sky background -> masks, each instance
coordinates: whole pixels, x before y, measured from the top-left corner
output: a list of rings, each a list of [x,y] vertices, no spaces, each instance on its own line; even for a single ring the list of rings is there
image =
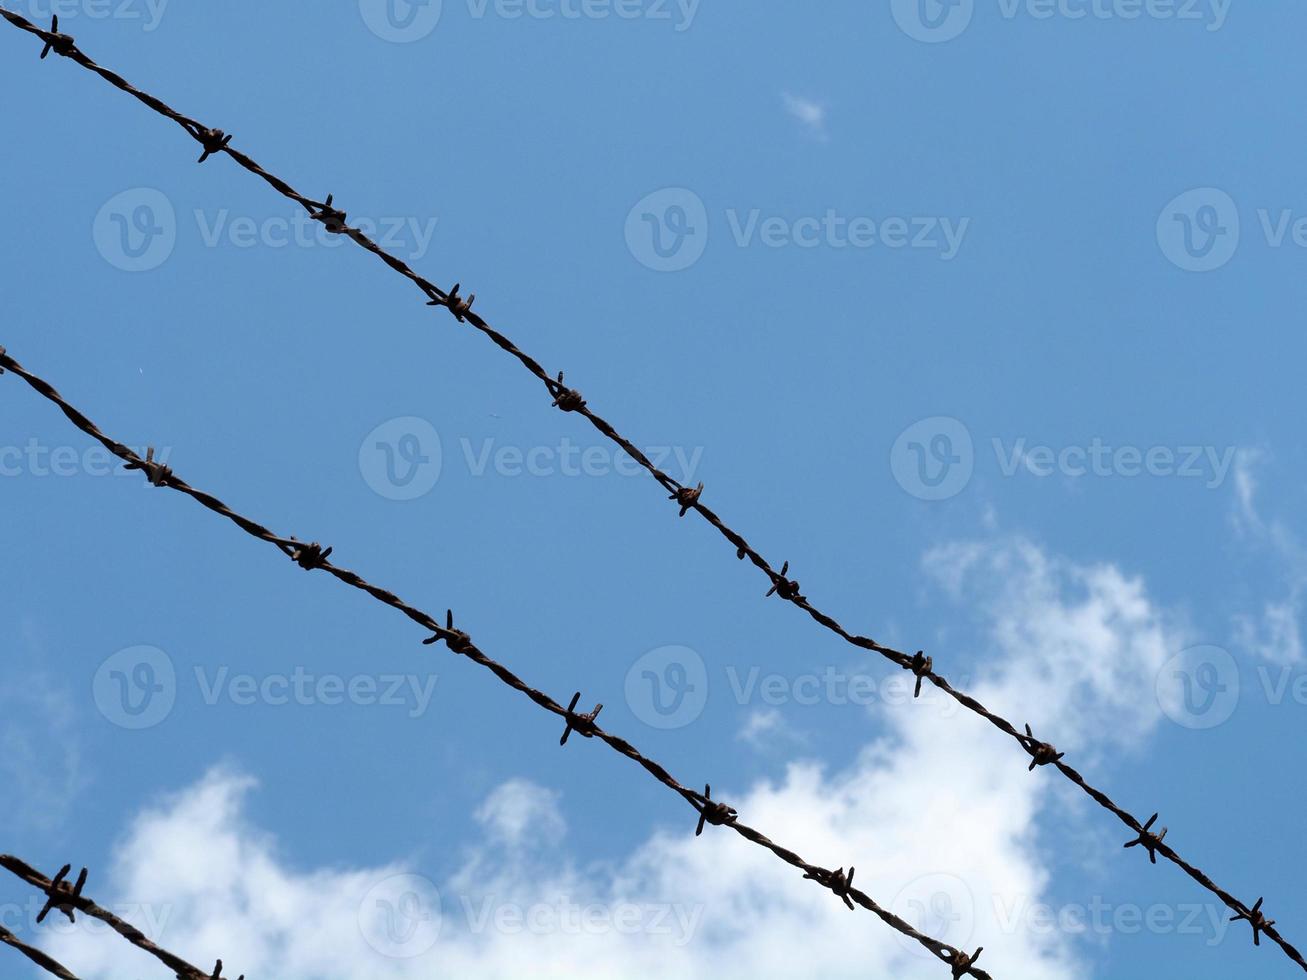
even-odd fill
[[[1284,2],[1030,2],[624,3],[350,0],[330,5],[72,0],[55,9],[87,53],[210,126],[309,196],[334,201],[436,283],[477,293],[476,308],[687,484],[846,627],[906,650],[926,649],[941,672],[1042,737],[1141,819],[1160,809],[1174,846],[1250,905],[1260,895],[1290,941],[1307,942],[1298,742],[1307,702],[1300,624],[1307,593],[1300,390],[1307,255],[1301,6]],[[902,696],[907,676],[861,654],[783,603],[703,520],[687,517],[503,353],[351,244],[328,239],[227,157],[196,166],[199,149],[184,132],[7,25],[0,32],[3,346],[125,444],[158,447],[179,475],[281,533],[334,546],[333,559],[469,631],[484,650],[560,701],[604,702],[603,723],[815,864],[850,866],[871,896],[952,945],[986,948],[980,964],[1003,980],[1292,977],[1298,969],[1170,865],[1151,866],[1115,819],[973,715]],[[6,682],[0,689],[0,847],[53,873],[65,861],[92,869],[87,892],[193,963],[279,979],[560,976],[944,977],[948,970],[770,856],[719,829],[694,839],[694,812],[627,761],[584,739],[559,748],[557,721],[377,603],[288,561],[186,499],[111,470],[51,404],[9,375],[0,380],[0,602]],[[159,964],[95,928],[35,924],[30,889],[0,882],[0,922],[88,979],[161,977]],[[46,23],[50,0],[2,0]]]

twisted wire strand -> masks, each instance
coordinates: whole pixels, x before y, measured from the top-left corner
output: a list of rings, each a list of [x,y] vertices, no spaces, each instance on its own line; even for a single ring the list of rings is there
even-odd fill
[[[601,433],[637,461],[675,499],[683,515],[693,509],[735,547],[738,559],[747,559],[770,579],[773,592],[807,613],[810,618],[855,647],[872,652],[928,681],[948,696],[1016,741],[1027,753],[1040,755],[1039,766],[1051,765],[1138,836],[1147,834],[1142,823],[1060,758],[1047,743],[1039,742],[968,694],[953,687],[944,676],[934,671],[929,657],[923,663],[920,652],[915,656],[850,631],[799,593],[799,583],[788,578],[788,561],[777,571],[747,540],[700,500],[703,487],[687,488],[663,471],[604,418],[589,408],[579,392],[564,385],[562,371],[555,379],[542,366],[470,308],[475,296],[460,297],[458,284],[446,292],[414,271],[407,263],[387,252],[362,232],[347,225],[345,213],[335,208],[330,194],[324,203],[311,200],[229,143],[231,138],[186,116],[154,96],[137,88],[115,72],[98,64],[78,48],[71,37],[39,27],[17,14],[0,7],[0,17],[44,41],[48,49],[70,59],[179,125],[205,148],[203,159],[222,152],[284,196],[297,203],[332,232],[345,235],[419,287],[432,305],[446,307],[460,323],[468,323],[513,357],[546,386],[557,408],[582,415]],[[1254,910],[1217,885],[1208,875],[1161,842],[1149,852],[1160,854],[1217,897],[1241,918],[1253,921]],[[1288,957],[1307,973],[1307,959],[1266,921],[1253,932],[1261,932],[1273,940]]]
[[[79,911],[103,922],[133,945],[157,959],[169,968],[179,980],[221,980],[222,961],[218,960],[213,973],[201,970],[180,957],[158,946],[138,929],[81,894],[81,884],[85,879],[85,873],[75,888],[62,879],[69,869],[68,866],[52,881],[24,861],[10,855],[0,855],[0,866],[15,876],[43,892],[47,898],[46,910],[58,910],[74,922],[73,913]],[[66,973],[45,968],[60,977],[72,976]]]
[[[4,927],[0,925],[0,942],[18,951],[46,972],[63,980],[79,980],[74,974],[51,957],[39,949],[25,943]]]
[[[6,370],[23,379],[31,388],[57,406],[76,427],[126,463],[128,469],[142,471],[154,486],[176,490],[225,518],[250,535],[271,544],[306,570],[319,570],[393,608],[434,635],[427,642],[444,641],[452,653],[464,656],[493,673],[499,680],[567,723],[563,741],[572,733],[599,740],[643,769],[690,804],[708,822],[734,830],[739,836],[767,850],[849,903],[856,903],[904,935],[915,940],[954,970],[954,978],[968,975],[988,980],[991,975],[973,966],[975,958],[924,933],[880,905],[851,884],[852,870],[848,876],[805,861],[798,853],[774,841],[760,831],[739,821],[729,807],[679,783],[664,766],[647,756],[626,739],[603,729],[595,720],[598,709],[585,715],[575,710],[579,693],[566,708],[479,649],[466,633],[454,628],[452,611],[444,623],[356,573],[329,561],[332,549],[279,536],[262,525],[236,512],[218,498],[190,485],[154,458],[151,450],[144,459],[127,446],[110,437],[70,403],[47,381],[27,370],[0,347],[0,373]],[[0,859],[0,864],[44,890],[45,879],[14,859]],[[137,946],[146,941],[139,931],[123,924],[132,934],[113,927]],[[83,910],[113,925],[116,920],[93,911],[89,905]],[[149,949],[163,960],[162,952]]]

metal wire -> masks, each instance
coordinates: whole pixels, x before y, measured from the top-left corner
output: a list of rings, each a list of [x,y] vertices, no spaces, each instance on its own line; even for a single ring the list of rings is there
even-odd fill
[[[20,952],[39,967],[62,980],[78,980],[78,978],[58,962],[40,950],[21,941],[11,932],[0,925],[0,942]]]
[[[72,867],[65,865],[53,880],[47,878],[34,868],[17,858],[9,855],[0,855],[0,866],[46,895],[46,905],[36,919],[39,924],[50,910],[62,912],[71,922],[75,922],[75,912],[79,911],[103,922],[133,945],[153,956],[168,967],[179,980],[222,980],[223,961],[218,960],[212,973],[205,972],[155,944],[138,929],[81,894],[88,874],[84,867],[75,885],[69,885],[65,878]],[[27,953],[30,957],[49,972],[61,977],[77,979],[53,961],[49,961],[57,970]]]
[[[97,64],[53,24],[54,30],[46,31],[17,14],[0,7],[0,17],[44,41],[43,57],[52,51],[79,64],[181,126],[203,148],[200,163],[217,154],[224,154],[302,207],[331,232],[347,236],[419,287],[432,305],[446,307],[460,323],[470,324],[515,358],[546,386],[556,408],[584,416],[596,429],[639,462],[666,491],[684,516],[690,509],[698,513],[734,547],[738,559],[747,559],[771,580],[770,596],[775,594],[806,612],[814,621],[856,647],[873,652],[917,676],[917,692],[925,679],[1016,741],[1031,758],[1031,767],[1052,765],[1102,807],[1112,813],[1141,840],[1149,836],[1142,823],[1100,790],[1092,786],[1048,744],[1035,739],[1027,725],[1025,733],[966,693],[955,688],[933,668],[933,660],[920,651],[912,655],[851,632],[801,594],[799,582],[789,578],[788,560],[779,571],[701,500],[703,486],[685,487],[654,465],[642,451],[587,405],[580,392],[565,385],[562,371],[555,377],[470,308],[476,296],[461,297],[459,284],[445,292],[379,246],[361,231],[348,226],[346,213],[336,208],[331,194],[321,203],[302,195],[284,180],[270,173],[249,156],[230,145],[231,136],[185,116],[156,97],[138,89],[116,73]],[[1241,919],[1252,921],[1255,939],[1260,932],[1272,939],[1294,962],[1307,972],[1307,959],[1263,919],[1256,921],[1249,917],[1262,914],[1239,901],[1159,839],[1149,853],[1162,855],[1226,904]]]
[[[469,659],[493,673],[498,679],[564,721],[563,745],[572,733],[599,741],[636,763],[666,787],[678,794],[695,809],[703,822],[732,829],[743,838],[766,849],[836,895],[852,908],[854,903],[875,914],[888,925],[916,941],[953,969],[954,978],[970,975],[988,980],[989,974],[973,966],[976,957],[926,935],[852,886],[851,877],[807,862],[799,854],[775,842],[761,832],[740,822],[733,809],[711,798],[708,788],[703,795],[679,783],[662,765],[642,753],[631,742],[600,727],[596,719],[603,705],[583,714],[576,710],[581,695],[577,691],[566,708],[476,647],[468,634],[455,627],[453,613],[448,610],[444,624],[390,592],[369,582],[356,573],[329,561],[333,549],[278,536],[262,525],[239,514],[217,498],[186,483],[168,467],[153,460],[152,449],[144,458],[104,433],[45,380],[29,372],[0,347],[0,373],[10,371],[59,408],[75,426],[125,462],[128,469],[142,471],[152,485],[180,492],[230,521],[250,535],[271,544],[305,570],[320,570],[398,611],[433,634],[424,644],[444,642],[452,653]],[[44,881],[21,872],[20,876],[45,890]],[[66,900],[78,909],[84,900],[70,892]],[[0,859],[0,864],[13,870],[12,859]],[[139,946],[139,942],[119,929],[121,933]],[[84,910],[103,919],[88,906]]]

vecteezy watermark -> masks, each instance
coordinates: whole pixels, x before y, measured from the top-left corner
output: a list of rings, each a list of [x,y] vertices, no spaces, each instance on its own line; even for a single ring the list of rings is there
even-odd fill
[[[184,228],[170,199],[163,192],[152,188],[135,188],[117,194],[102,206],[93,224],[93,240],[100,255],[115,268],[131,272],[147,272],[162,266],[174,252]],[[302,209],[280,215],[255,217],[235,215],[227,208],[209,212],[197,208],[192,214],[198,242],[205,248],[231,247],[236,249],[335,248],[344,245],[347,236],[334,234]],[[373,218],[350,216],[350,226],[362,232],[386,250],[418,261],[429,252],[439,218],[406,216]]]
[[[1087,20],[1131,22],[1141,20],[1164,21],[1201,24],[1211,33],[1224,27],[1233,0],[991,0],[1002,20],[1067,21],[1074,22]],[[891,14],[901,30],[911,38],[928,43],[940,43],[954,39],[964,32],[972,21],[979,0],[890,0]],[[982,7],[989,4],[981,0]]]
[[[329,232],[325,225],[302,210],[291,212],[289,216],[276,216],[260,218],[233,216],[227,208],[209,213],[197,209],[193,213],[202,242],[206,248],[216,248],[226,244],[239,249],[249,249],[262,246],[274,249],[293,248],[336,248],[345,244],[347,236]],[[398,216],[375,219],[351,216],[348,225],[366,235],[387,251],[406,254],[412,260],[422,259],[429,250],[439,219],[435,217]]]
[[[1268,249],[1277,250],[1287,247],[1307,250],[1307,213],[1284,207],[1259,207],[1254,210],[1255,221],[1248,221],[1231,195],[1219,188],[1205,187],[1191,190],[1179,195],[1167,204],[1158,217],[1156,228],[1157,241],[1164,256],[1179,268],[1191,272],[1211,272],[1222,268],[1230,262],[1244,243],[1257,240]],[[1255,228],[1257,236],[1246,233],[1250,227]]]
[[[993,898],[994,918],[1000,933],[1047,936],[1053,935],[1106,937],[1116,935],[1172,935],[1204,938],[1210,948],[1223,942],[1231,927],[1228,909],[1224,906],[1206,903],[1151,904],[1111,903],[1096,895],[1088,903],[1070,903],[1057,906],[1023,897],[1007,899],[996,894]]]
[[[919,930],[958,948],[968,947],[974,937],[980,910],[986,907],[998,932],[1007,935],[1049,935],[1103,937],[1144,933],[1203,937],[1211,947],[1223,942],[1231,927],[1228,910],[1222,905],[1203,903],[1155,904],[1111,903],[1096,895],[1086,902],[1055,905],[1023,895],[990,894],[978,900],[977,891],[956,874],[941,872],[919,876],[902,889],[891,904],[891,911]],[[932,959],[934,954],[906,936],[899,939],[907,949]]]
[[[94,676],[92,687],[93,698],[98,709],[107,720],[120,727],[131,730],[140,730],[158,726],[171,712],[177,696],[176,674],[172,660],[165,652],[155,647],[140,645],[118,651],[103,662]]]
[[[706,665],[698,653],[688,646],[671,645],[656,648],[645,653],[633,663],[626,676],[625,693],[627,704],[638,719],[653,728],[665,730],[681,728],[695,721],[703,713],[708,697],[708,681]]]
[[[410,959],[427,953],[438,941],[442,925],[442,911],[440,894],[434,883],[424,876],[413,874],[396,874],[379,881],[366,892],[359,904],[357,918],[361,934],[370,947],[383,956],[393,959]]]
[[[1155,687],[1158,702],[1164,713],[1177,724],[1190,729],[1200,730],[1214,728],[1226,722],[1234,713],[1240,700],[1241,682],[1237,663],[1228,651],[1215,645],[1200,645],[1185,649],[1169,659],[1156,676]]]
[[[1307,670],[1300,666],[1258,664],[1255,669],[1256,683],[1244,683],[1236,659],[1224,648],[1212,645],[1202,645],[1186,649],[1170,659],[1157,674],[1156,681],[1157,700],[1164,713],[1177,724],[1190,729],[1202,730],[1214,728],[1230,720],[1241,702],[1253,698],[1273,708],[1289,704],[1307,708]]]
[[[904,705],[914,701],[915,678],[906,674],[874,675],[828,665],[821,670],[792,675],[763,671],[759,665],[722,665],[717,690],[727,692],[736,705],[769,707],[825,705],[867,707],[877,704]],[[695,649],[682,645],[660,646],[641,655],[627,671],[624,688],[627,705],[638,719],[653,728],[667,730],[684,728],[698,719],[704,711],[713,685],[705,662]],[[924,686],[918,702],[938,709],[945,718],[957,713],[959,703],[932,686]]]
[[[773,672],[764,674],[758,666],[741,667],[728,664],[725,672],[731,694],[738,705],[759,704],[774,708],[787,705],[809,706],[822,705],[867,707],[878,704],[901,706],[917,701],[921,704],[939,708],[942,717],[951,717],[961,709],[959,703],[932,685],[924,685],[919,696],[915,694],[916,678],[908,674],[895,673],[878,676],[858,671],[849,672],[829,664],[822,671],[790,675]],[[959,683],[965,683],[965,678],[959,678]]]
[[[821,214],[794,217],[766,214],[760,209],[725,208],[721,218],[731,241],[737,248],[804,249],[912,251],[931,254],[946,262],[955,258],[971,226],[969,217],[846,215],[829,208]],[[624,234],[630,254],[643,265],[657,272],[677,272],[695,265],[706,251],[710,236],[709,208],[698,194],[683,187],[660,189],[640,199],[626,215]]]
[[[431,704],[438,679],[437,675],[383,674],[366,674],[346,676],[331,673],[317,674],[297,665],[290,674],[276,673],[259,676],[246,673],[232,674],[226,665],[213,670],[197,665],[193,672],[204,705],[215,706],[223,702],[240,707],[259,705],[278,707],[292,704],[304,707],[349,705],[365,707],[373,706],[403,708],[411,719],[421,717]]]
[[[974,893],[965,881],[956,875],[941,872],[923,875],[915,879],[897,893],[890,907],[891,911],[920,931],[957,948],[968,948],[976,930],[977,903]],[[913,954],[934,958],[934,954],[909,937],[900,934],[899,943]]]
[[[438,431],[427,421],[417,417],[408,416],[389,420],[376,427],[363,439],[358,457],[360,471],[367,485],[381,496],[393,500],[412,500],[423,496],[433,489],[439,479],[442,463],[442,446]]]
[[[465,936],[486,934],[551,936],[640,935],[666,937],[676,946],[686,946],[692,939],[703,917],[704,905],[645,901],[577,902],[564,893],[545,901],[526,903],[514,900],[502,900],[493,894],[459,895],[456,902],[442,903],[441,893],[429,877],[408,873],[389,876],[370,887],[358,907],[358,923],[364,939],[375,951],[390,959],[412,959],[434,949],[443,931]]]
[[[613,934],[626,936],[639,935],[666,937],[674,946],[685,946],[691,941],[702,918],[705,906],[676,903],[622,901],[577,903],[567,896],[535,903],[503,902],[492,896],[460,897],[460,903],[467,931],[474,934],[493,932],[511,936],[532,935],[592,936]]]
[[[22,902],[0,903],[0,926],[18,936],[46,932],[59,936],[76,934],[95,936],[106,935],[115,932],[110,925],[92,916],[79,915],[74,922],[61,915],[50,915],[38,924],[37,919],[45,908],[46,895],[32,895]],[[161,943],[167,926],[173,915],[174,905],[170,903],[124,902],[119,901],[107,907],[119,919],[133,923],[150,941]]]
[[[144,32],[152,32],[158,28],[170,0],[18,0],[9,5],[38,23],[49,23],[55,15],[60,18],[61,26],[75,31],[73,25],[80,19],[133,21],[141,23]]]
[[[703,255],[707,247],[709,230],[706,206],[698,194],[683,188],[666,188],[647,195],[632,207],[626,219],[625,236],[628,247],[636,259],[648,268],[661,272],[681,271],[695,264]]]
[[[684,32],[692,26],[701,0],[465,0],[467,16],[474,21],[484,19],[547,21],[640,21],[669,24],[676,32]],[[422,40],[435,30],[441,18],[443,5],[441,0],[359,0],[361,14],[366,25],[380,39],[396,43],[409,43]]]
[[[394,43],[411,43],[427,37],[436,29],[441,17],[443,5],[441,0],[359,0],[360,13],[369,30],[382,40]]]
[[[1023,436],[1010,441],[997,437],[990,440],[999,474],[1006,478],[1026,476],[1042,479],[1058,476],[1069,479],[1154,477],[1200,480],[1205,489],[1217,489],[1225,483],[1236,457],[1238,447],[1189,444],[1173,446],[1113,445],[1096,436],[1087,443],[1059,446],[1031,443]],[[976,457],[972,436],[966,426],[955,418],[938,416],[921,420],[907,427],[897,438],[890,451],[890,469],[896,481],[909,494],[923,500],[943,500],[957,495],[968,485],[974,473]]]
[[[237,707],[265,706],[278,707],[293,705],[302,707],[346,705],[405,709],[409,718],[420,718],[431,705],[438,679],[436,675],[382,674],[341,675],[330,673],[316,673],[300,665],[288,673],[253,674],[232,672],[228,666],[194,666],[193,678],[202,703],[210,707],[225,704]],[[93,698],[103,717],[119,727],[136,730],[157,726],[171,714],[179,695],[179,682],[172,658],[155,646],[135,646],[114,653],[101,664],[93,680]]]
[[[1164,255],[1179,268],[1192,272],[1209,272],[1221,268],[1232,259],[1239,245],[1241,232],[1239,211],[1233,199],[1225,192],[1216,188],[1206,187],[1188,191],[1171,200],[1158,216],[1156,227],[1157,241]]]
[[[149,188],[135,188],[118,193],[103,205],[94,219],[92,232],[95,245],[101,256],[114,267],[127,272],[144,272],[160,267],[173,253],[177,240],[177,217],[171,201],[160,190]]]
[[[939,416],[921,420],[906,428],[897,438],[890,452],[891,471],[900,486],[910,494],[923,500],[943,500],[954,496],[964,488],[971,479],[975,461],[974,446],[969,430],[958,419]]]
[[[33,437],[23,446],[0,446],[0,478],[27,476],[41,478],[85,475],[98,477],[105,476],[139,477],[139,472],[126,469],[121,465],[122,461],[100,445],[85,447],[61,446],[45,446]],[[155,451],[154,460],[165,465],[172,452],[171,447],[161,447]],[[143,459],[147,448],[129,448]]]
[[[938,43],[950,40],[961,34],[970,24],[974,14],[975,0],[890,0],[891,11],[895,21],[904,33],[916,40],[928,43]]]
[[[606,445],[581,446],[564,437],[555,445],[524,446],[501,443],[494,438],[458,440],[459,452],[446,460],[439,433],[429,421],[408,415],[382,423],[364,437],[358,453],[359,468],[365,482],[378,494],[392,500],[413,500],[430,492],[450,463],[460,463],[472,478],[483,478],[490,474],[504,478],[636,477],[646,472],[641,464],[626,451]],[[704,447],[652,446],[641,450],[652,464],[683,484],[692,485],[704,452]]]

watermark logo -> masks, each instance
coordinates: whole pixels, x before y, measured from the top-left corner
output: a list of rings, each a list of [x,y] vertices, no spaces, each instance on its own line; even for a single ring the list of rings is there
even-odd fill
[[[1059,476],[1071,481],[1089,478],[1169,478],[1199,481],[1208,491],[1220,488],[1227,480],[1238,452],[1237,447],[1195,444],[1165,445],[1110,444],[1097,435],[1084,444],[1052,445],[1030,442],[1023,436],[1009,441],[995,436],[990,442],[999,474],[1005,478],[1031,477],[1042,479]],[[922,500],[944,500],[962,491],[973,475],[976,459],[972,437],[966,426],[954,418],[934,417],[916,422],[902,432],[891,449],[891,471],[902,489]]]
[[[139,188],[116,194],[100,210],[93,224],[93,237],[97,250],[113,267],[134,273],[155,270],[171,257],[182,234],[189,234],[189,219],[180,220],[170,199],[157,189]],[[200,244],[206,248],[228,247],[237,249],[342,248],[348,241],[347,236],[337,235],[302,209],[290,210],[284,215],[260,216],[236,215],[229,208],[206,212],[196,208],[191,215]],[[440,220],[436,217],[396,216],[373,218],[354,215],[349,225],[374,241],[380,248],[416,261],[424,257],[430,249]]]
[[[941,43],[957,37],[970,25],[974,12],[974,0],[891,0],[892,14],[900,29],[911,38],[926,43]]]
[[[967,883],[957,876],[946,873],[933,873],[916,878],[897,894],[891,905],[891,911],[920,931],[957,948],[968,947],[975,933],[977,913],[975,896]],[[932,953],[907,936],[898,936],[905,949],[934,958]]]
[[[297,665],[290,674],[276,673],[258,677],[251,674],[233,673],[224,664],[211,673],[202,666],[194,667],[195,680],[204,704],[213,707],[224,701],[238,707],[261,705],[276,707],[295,705],[303,707],[348,705],[364,707],[406,708],[409,719],[422,717],[432,702],[438,680],[437,675],[365,674],[346,676],[328,673],[319,675]]]
[[[760,208],[742,212],[731,207],[725,215],[735,246],[748,249],[756,244],[771,249],[788,248],[846,250],[868,250],[878,246],[893,251],[909,249],[934,253],[941,261],[952,261],[957,255],[970,228],[971,220],[968,216],[955,219],[945,216],[889,216],[879,219],[866,215],[847,216],[829,208],[821,216],[811,215],[794,218],[778,215],[764,216]]]
[[[1168,904],[1156,903],[1145,906],[1132,903],[1116,905],[1096,895],[1087,903],[1072,903],[1056,906],[1024,896],[1009,897],[993,894],[994,920],[1000,932],[1007,935],[1069,936],[1106,938],[1117,935],[1176,935],[1204,938],[1207,946],[1212,948],[1223,943],[1230,930],[1229,911],[1222,906],[1194,903]]]
[[[359,469],[367,485],[381,496],[391,500],[413,500],[428,494],[438,482],[442,465],[442,446],[438,432],[428,421],[417,417],[401,417],[386,422],[376,427],[364,438],[358,454]]]
[[[705,204],[697,194],[685,188],[666,188],[645,196],[628,213],[625,228],[625,238],[631,254],[646,267],[659,272],[680,272],[695,264],[703,255],[708,243],[708,218]]]
[[[141,21],[143,32],[151,33],[159,27],[166,8],[170,0],[28,0],[15,6],[24,7],[29,18],[41,23],[49,23],[53,16],[58,16],[62,26],[70,27],[80,18],[91,20]]]
[[[1223,485],[1235,460],[1238,448],[1195,445],[1163,446],[1109,445],[1096,435],[1086,446],[1071,445],[1059,447],[1030,443],[1022,436],[1008,446],[998,437],[991,441],[1000,471],[1004,477],[1012,477],[1022,470],[1038,479],[1056,475],[1076,479],[1087,476],[1135,478],[1141,476],[1165,478],[1200,479],[1207,490],[1216,489]]]
[[[467,896],[459,896],[468,932],[475,935],[493,931],[505,935],[563,936],[582,937],[612,934],[628,936],[641,934],[662,937],[675,946],[683,947],[690,943],[702,919],[704,906],[646,902],[629,902],[577,904],[564,895],[554,900],[526,905],[516,902],[501,902],[492,895],[475,900]]]
[[[915,694],[915,679],[902,673],[878,676],[858,671],[851,672],[828,664],[820,673],[810,672],[789,676],[773,672],[764,674],[758,665],[749,665],[744,671],[736,664],[724,668],[732,698],[741,706],[757,703],[773,708],[787,705],[808,706],[820,705],[869,707],[878,704],[900,707],[916,703],[936,709],[942,717],[953,717],[960,709],[957,701],[931,685],[926,685],[919,696]]]
[[[1182,651],[1166,663],[1156,676],[1156,695],[1163,712],[1174,722],[1186,728],[1200,730],[1215,728],[1228,720],[1235,713],[1240,697],[1241,684],[1237,663],[1227,650],[1213,645],[1199,645]]]
[[[410,959],[427,953],[438,941],[442,923],[441,899],[435,884],[426,877],[413,874],[396,874],[377,883],[363,897],[358,910],[358,921],[361,933],[368,945],[384,957],[395,959]]]
[[[394,43],[411,43],[424,39],[436,29],[442,15],[442,0],[359,0],[360,11],[364,21],[371,32],[382,40]]]
[[[93,222],[93,238],[97,249],[104,259],[118,269],[129,272],[144,272],[160,267],[171,255],[177,242],[177,219],[172,203],[160,190],[149,188],[135,188],[117,194],[103,205]]]
[[[80,916],[71,921],[63,916],[51,916],[47,919],[46,895],[40,892],[21,901],[0,904],[0,927],[18,935],[45,933],[65,937],[76,935],[98,937],[116,935],[112,926],[92,916]],[[131,922],[148,939],[154,942],[162,942],[166,930],[173,917],[175,906],[169,903],[119,901],[107,906],[117,919]]]
[[[1188,191],[1172,200],[1160,214],[1156,229],[1159,245],[1165,257],[1180,269],[1192,272],[1211,272],[1225,267],[1238,251],[1258,244],[1274,251],[1289,248],[1307,250],[1307,217],[1296,207],[1258,207],[1245,210],[1226,191],[1209,187]],[[1244,220],[1251,211],[1257,220]]]
[[[0,477],[9,478],[17,477],[58,478],[86,475],[96,477],[109,476],[139,478],[139,472],[123,468],[120,459],[98,444],[87,447],[59,446],[48,446],[31,437],[24,446],[0,446]],[[153,457],[156,462],[166,465],[172,452],[172,447],[159,447]],[[144,458],[148,450],[144,447],[127,447],[139,457]]]
[[[1190,190],[1176,197],[1163,209],[1157,221],[1156,232],[1159,245],[1166,258],[1179,268],[1192,272],[1210,272],[1225,266],[1234,256],[1240,242],[1240,217],[1236,203],[1230,195],[1217,188],[1206,187]]]
[[[905,491],[919,499],[933,501],[948,499],[960,493],[970,481],[974,467],[974,447],[969,430],[959,420],[949,417],[931,417],[913,424],[902,432],[893,445],[890,455],[891,470],[896,480]]]
[[[1002,21],[1011,22],[1021,19],[1042,22],[1054,21],[1077,22],[1088,20],[1132,22],[1142,20],[1202,24],[1208,32],[1218,31],[1225,25],[1233,0],[996,0],[992,5]],[[974,13],[975,0],[890,0],[892,14],[900,29],[911,38],[928,43],[938,43],[954,39],[969,27]]]
[[[527,445],[501,444],[494,438],[486,438],[477,443],[465,437],[457,439],[457,451],[451,450],[446,460],[442,453],[442,440],[432,424],[418,417],[403,417],[385,422],[367,435],[359,448],[358,465],[365,482],[378,494],[392,500],[412,500],[429,493],[449,466],[464,467],[471,478],[577,478],[640,477],[646,473],[642,463],[624,449],[607,445],[579,445],[564,435],[556,445]],[[684,484],[693,484],[705,447],[645,446],[640,451],[650,463]]]
[[[972,224],[969,217],[890,215],[876,218],[866,214],[844,214],[830,207],[821,213],[793,216],[765,213],[759,208],[725,208],[721,217],[735,248],[858,250],[880,249],[933,255],[941,261],[953,261],[964,243]],[[697,194],[685,188],[666,188],[642,198],[627,214],[624,233],[629,251],[642,265],[659,272],[679,272],[699,262],[708,246],[710,221],[706,204]]]
[[[206,248],[216,248],[225,245],[244,250],[260,247],[281,250],[289,247],[340,249],[348,240],[347,236],[332,233],[322,221],[316,220],[303,210],[292,211],[289,216],[254,217],[233,215],[229,209],[221,209],[209,214],[197,208],[193,214],[200,239]],[[377,219],[361,216],[351,216],[349,225],[374,241],[384,250],[403,254],[416,261],[424,257],[430,249],[439,221],[437,217],[392,216]]]
[[[627,703],[635,716],[650,727],[665,730],[682,728],[694,722],[706,707],[709,689],[706,665],[698,653],[687,646],[670,645],[657,648],[644,654],[629,668],[625,682],[625,695]]]
[[[177,685],[174,664],[164,651],[152,646],[135,646],[118,651],[101,664],[93,679],[93,698],[101,714],[112,723],[124,729],[139,730],[155,727],[168,717],[176,701]]]
[[[510,21],[606,21],[610,20],[660,22],[671,24],[675,32],[680,33],[690,29],[697,14],[700,0],[465,0],[466,14],[473,21],[491,19]],[[441,0],[360,0],[360,10],[369,29],[383,40],[399,43],[409,43],[423,39],[434,31],[441,17]]]

